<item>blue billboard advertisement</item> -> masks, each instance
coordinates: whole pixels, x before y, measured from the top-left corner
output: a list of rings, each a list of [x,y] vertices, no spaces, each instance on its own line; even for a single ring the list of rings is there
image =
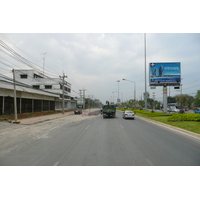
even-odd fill
[[[181,79],[181,75],[180,62],[166,62],[164,63],[150,63],[149,66],[149,80],[150,86],[159,85],[165,85],[163,84],[170,85],[180,85]]]

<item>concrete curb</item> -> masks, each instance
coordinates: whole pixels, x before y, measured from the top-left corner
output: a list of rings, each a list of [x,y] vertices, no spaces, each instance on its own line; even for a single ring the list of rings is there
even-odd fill
[[[36,117],[21,119],[20,120],[20,124],[23,125],[29,125],[38,124],[40,123],[49,121],[54,120],[61,118],[64,118],[71,115],[74,115],[74,111],[69,111],[71,112],[65,112],[65,114],[60,113],[58,114],[47,115]],[[84,110],[88,112],[88,115],[86,116],[89,116],[90,112],[93,112],[99,109],[86,109],[88,110]],[[84,116],[83,114],[82,116]]]
[[[59,114],[61,116],[58,116],[58,114],[47,115],[45,116],[36,117],[23,119],[19,120],[21,121],[20,124],[23,125],[29,125],[38,124],[44,122],[53,120],[66,117],[67,116],[73,115],[73,112],[69,113],[71,114]]]

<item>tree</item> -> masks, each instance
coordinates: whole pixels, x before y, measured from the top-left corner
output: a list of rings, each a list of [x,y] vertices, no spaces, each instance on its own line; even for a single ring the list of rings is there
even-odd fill
[[[143,100],[139,100],[138,103],[141,108],[144,108],[145,106],[145,101]]]
[[[167,98],[167,102],[170,103],[176,103],[176,98],[169,96]]]
[[[194,97],[193,96],[189,96],[188,101],[188,108],[191,109],[194,102]]]
[[[200,107],[200,90],[198,90],[196,95],[195,96],[194,101],[195,107]]]
[[[177,95],[174,97],[179,105],[182,107],[184,106],[188,106],[188,108],[191,108],[192,102],[193,104],[194,98],[193,97],[186,94],[181,94],[183,95]]]

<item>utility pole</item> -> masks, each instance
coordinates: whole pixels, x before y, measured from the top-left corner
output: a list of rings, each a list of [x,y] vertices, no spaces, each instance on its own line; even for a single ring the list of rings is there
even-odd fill
[[[82,90],[78,90],[80,91],[80,95],[81,107],[81,111],[83,107],[83,105],[82,94]]]
[[[43,55],[43,76],[44,78],[44,74],[45,62],[45,54],[47,53],[42,53]]]
[[[83,109],[85,109],[85,93],[86,89],[83,89],[83,102],[84,100],[83,105]]]
[[[17,123],[17,106],[16,93],[16,89],[15,76],[15,71],[13,68],[12,73],[13,71],[13,77],[14,91],[14,109],[15,123]]]
[[[64,105],[64,88],[65,82],[64,78],[68,78],[67,77],[63,72],[63,76],[60,76],[60,77],[62,80],[62,114],[64,114],[65,107],[64,109],[65,106]]]

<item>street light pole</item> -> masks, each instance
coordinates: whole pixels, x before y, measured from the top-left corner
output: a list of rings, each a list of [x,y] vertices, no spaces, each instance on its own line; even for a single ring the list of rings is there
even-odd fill
[[[134,83],[134,102],[136,102],[136,83],[133,81],[128,80],[126,79],[122,79],[122,80]]]
[[[122,92],[118,92],[122,94],[122,104],[123,102],[123,93]],[[117,92],[117,91],[116,90],[116,92]]]
[[[120,80],[117,80],[118,84],[118,98],[117,103],[119,100],[119,84]]]
[[[145,97],[144,95],[145,101],[145,110],[147,110],[147,92],[146,79],[146,32],[144,35],[144,49],[145,53],[144,51],[145,56],[144,54],[145,66]]]

